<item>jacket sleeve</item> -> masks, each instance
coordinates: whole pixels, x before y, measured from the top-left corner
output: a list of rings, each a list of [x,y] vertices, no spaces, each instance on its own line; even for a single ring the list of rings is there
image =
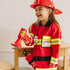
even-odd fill
[[[32,46],[34,43],[34,34],[33,30],[34,32],[33,28],[34,29],[32,25],[29,27],[29,35],[31,39],[31,42],[29,44],[25,44],[28,46]]]
[[[62,39],[61,31],[58,25],[54,25],[52,28],[51,39],[51,46],[52,50],[50,51],[52,51],[52,55],[51,58],[50,63],[57,64],[58,64],[59,54],[59,48],[61,44],[61,37]]]

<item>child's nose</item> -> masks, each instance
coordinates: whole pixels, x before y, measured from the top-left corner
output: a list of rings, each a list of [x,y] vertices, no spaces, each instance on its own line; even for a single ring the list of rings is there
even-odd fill
[[[36,14],[39,15],[41,13],[38,11],[36,11]]]

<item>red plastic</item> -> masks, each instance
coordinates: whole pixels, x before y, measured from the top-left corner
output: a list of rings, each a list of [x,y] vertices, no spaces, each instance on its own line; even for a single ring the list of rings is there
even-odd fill
[[[52,0],[35,0],[33,4],[29,6],[34,9],[36,8],[34,7],[40,6],[44,6],[49,7],[54,9],[54,13],[55,15],[62,14],[62,11],[59,10],[55,8],[54,3],[53,4]]]
[[[18,38],[14,43],[12,43],[10,44],[20,49],[22,49],[21,42],[23,39],[29,42],[31,42],[31,38],[27,35],[26,36],[27,30],[23,28],[22,27],[19,33]]]

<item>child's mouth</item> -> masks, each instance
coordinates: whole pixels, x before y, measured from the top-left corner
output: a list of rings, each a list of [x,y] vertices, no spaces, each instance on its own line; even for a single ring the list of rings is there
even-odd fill
[[[38,17],[41,17],[43,15],[38,15]]]

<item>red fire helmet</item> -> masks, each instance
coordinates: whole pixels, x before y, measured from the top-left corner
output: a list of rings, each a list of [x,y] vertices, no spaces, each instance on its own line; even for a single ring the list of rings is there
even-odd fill
[[[29,6],[34,9],[36,8],[34,7],[40,6],[44,6],[52,8],[54,11],[54,13],[55,15],[62,14],[62,10],[61,12],[60,10],[55,8],[54,3],[53,4],[52,0],[35,0],[33,4]]]

